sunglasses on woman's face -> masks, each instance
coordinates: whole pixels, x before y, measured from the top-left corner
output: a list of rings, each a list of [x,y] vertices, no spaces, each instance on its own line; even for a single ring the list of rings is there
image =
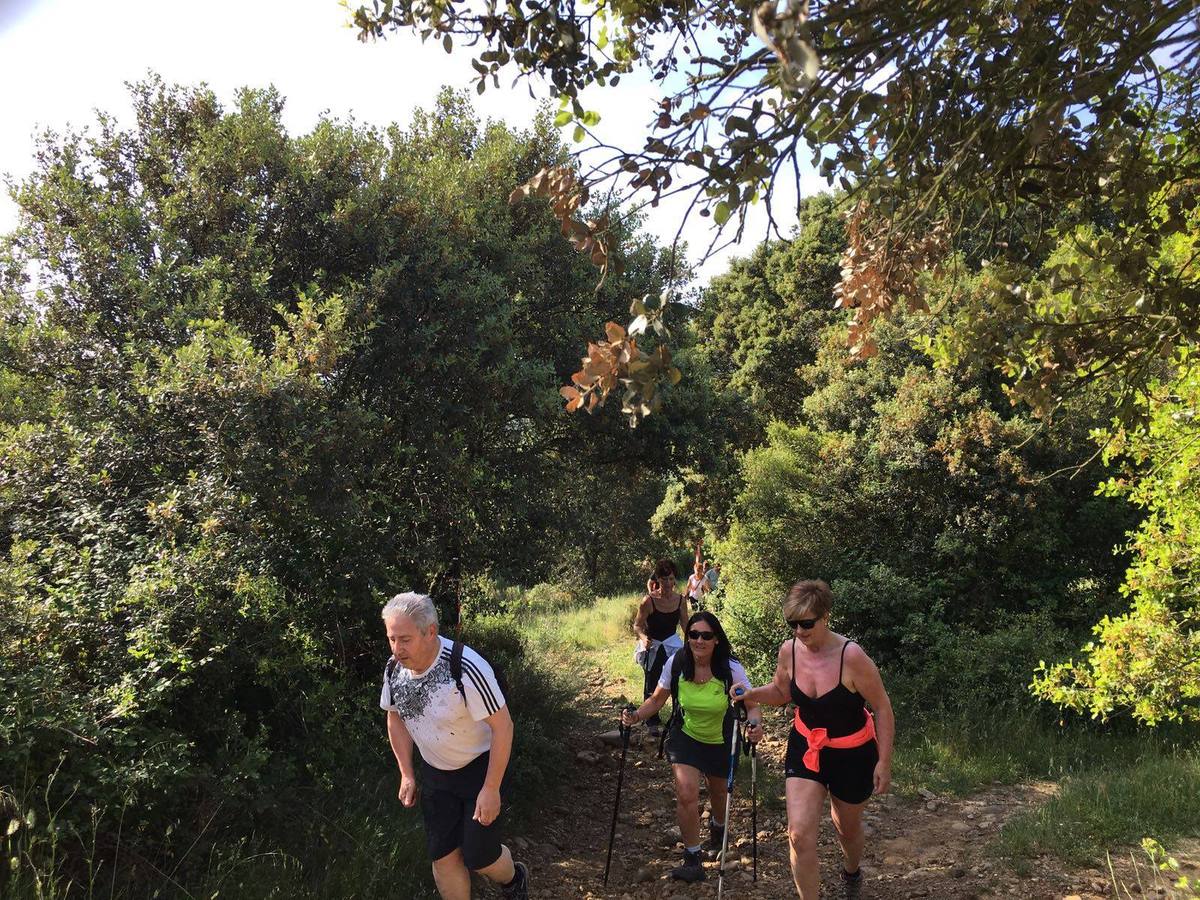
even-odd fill
[[[793,620],[789,619],[785,622],[793,632],[798,629],[806,630],[811,630],[820,619],[820,617],[809,618]]]
[[[715,639],[715,633],[711,631],[688,630],[688,637],[693,640],[704,641],[711,641]]]

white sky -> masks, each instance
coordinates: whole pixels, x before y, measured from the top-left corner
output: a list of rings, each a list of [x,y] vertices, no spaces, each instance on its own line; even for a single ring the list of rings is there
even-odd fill
[[[293,135],[308,131],[323,111],[381,126],[394,122],[406,125],[414,108],[430,106],[441,86],[469,87],[473,72],[465,49],[448,56],[437,43],[422,45],[416,36],[399,32],[376,44],[359,44],[337,0],[209,0],[197,4],[144,0],[0,0],[0,173],[20,178],[31,170],[34,133],[45,127],[83,126],[93,121],[93,109],[103,109],[128,122],[131,116],[124,84],[154,70],[170,83],[207,83],[226,101],[238,87],[275,85],[286,99],[284,122]],[[617,89],[598,90],[583,103],[603,116],[596,133],[605,141],[627,147],[640,146],[659,95],[645,78],[626,78]],[[537,105],[522,82],[513,90],[488,90],[476,103],[482,115],[520,126],[527,124]],[[709,260],[700,273],[702,282],[723,270],[730,255],[746,255],[765,232],[762,208],[754,210],[744,243]],[[669,200],[652,212],[646,226],[668,243],[677,230],[682,206]],[[693,216],[684,233],[694,259],[711,241],[710,221]],[[775,198],[775,214],[786,229],[794,222],[794,196]],[[0,198],[0,232],[12,229],[17,217],[6,190]],[[804,159],[802,190],[809,194],[825,187]],[[533,81],[534,92],[545,97],[543,86]]]

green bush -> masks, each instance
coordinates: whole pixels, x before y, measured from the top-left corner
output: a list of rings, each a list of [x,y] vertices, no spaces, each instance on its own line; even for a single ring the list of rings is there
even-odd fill
[[[502,615],[513,609],[515,604],[519,603],[523,590],[519,587],[502,584],[497,578],[487,574],[480,574],[463,579],[461,591],[461,614],[464,622],[484,616]]]
[[[579,581],[552,583],[540,583],[522,593],[510,609],[516,615],[523,617],[530,617],[582,608],[589,605],[595,601],[595,595],[586,583]]]
[[[220,845],[315,860],[305,848],[325,840],[311,810],[357,794],[346,785],[383,768],[376,698],[381,661],[380,598],[409,586],[428,589],[445,605],[452,585],[476,571],[526,583],[554,576],[553,559],[586,556],[617,525],[628,543],[648,527],[629,511],[651,506],[671,453],[667,421],[630,433],[612,406],[587,420],[563,418],[557,388],[578,363],[573,341],[628,308],[628,295],[661,290],[657,249],[635,240],[626,270],[597,293],[591,264],[574,253],[545,207],[508,205],[507,189],[563,156],[548,114],[523,131],[481,126],[464,96],[443,92],[434,111],[417,111],[409,129],[375,130],[327,118],[298,138],[282,127],[283,100],[273,91],[241,91],[228,109],[206,88],[171,87],[154,78],[132,87],[134,123],[42,137],[32,174],[14,189],[21,225],[0,241],[0,785],[23,822],[20,866],[39,877],[85,883],[94,860],[108,880],[135,893],[170,878],[186,886],[201,881]],[[631,459],[609,505],[576,488],[597,428],[606,430],[599,456]],[[516,603],[514,591],[480,592],[482,606]]]
[[[515,810],[519,818],[535,812],[568,769],[570,762],[568,749],[561,736],[571,723],[573,694],[569,687],[539,660],[537,649],[530,647],[514,617],[495,616],[476,619],[464,625],[462,639],[504,672],[509,688],[508,703],[515,727],[513,755],[510,767],[514,795],[517,799]]]
[[[918,324],[899,320],[877,331],[883,353],[859,366],[844,366],[844,331],[827,328],[817,360],[805,373],[812,390],[805,402],[803,423],[772,423],[766,443],[743,454],[741,491],[734,503],[730,530],[715,552],[723,564],[725,622],[758,679],[769,676],[779,643],[789,636],[782,624],[781,604],[791,583],[802,578],[823,578],[834,590],[833,628],[857,640],[892,679],[913,676],[942,703],[1022,697],[1038,661],[1114,602],[1122,561],[1111,552],[1129,518],[1127,510],[1090,489],[1102,468],[1095,463],[1074,479],[1048,477],[1086,454],[1087,422],[1067,416],[1052,437],[1029,415],[1012,409],[1006,398],[980,375],[934,369],[922,350]]]
[[[920,667],[894,666],[884,673],[894,702],[912,715],[924,718],[974,709],[988,710],[990,714],[1010,716],[1030,707],[1029,679],[1040,659],[1070,645],[1072,634],[1060,628],[1044,613],[1014,614],[992,631],[983,632],[968,628],[956,628],[929,618],[912,620],[911,635],[902,642],[902,654],[921,660]],[[1046,719],[1058,718],[1048,709],[1043,712]]]

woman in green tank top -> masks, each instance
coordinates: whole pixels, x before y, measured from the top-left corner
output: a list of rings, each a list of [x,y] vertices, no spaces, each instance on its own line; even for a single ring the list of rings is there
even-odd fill
[[[666,749],[674,773],[677,817],[685,848],[683,864],[672,871],[672,877],[689,882],[704,879],[701,850],[720,851],[725,824],[718,819],[724,815],[730,739],[733,725],[728,693],[731,684],[747,683],[745,671],[733,655],[727,636],[717,618],[711,612],[699,611],[688,619],[685,646],[668,660],[655,690],[638,710],[622,712],[622,724],[630,726],[654,716],[673,695],[673,685],[678,699],[667,736]],[[702,847],[700,841],[699,786],[701,778],[706,778],[711,809],[709,841]],[[748,739],[755,743],[762,737],[761,718],[756,704],[747,703]]]

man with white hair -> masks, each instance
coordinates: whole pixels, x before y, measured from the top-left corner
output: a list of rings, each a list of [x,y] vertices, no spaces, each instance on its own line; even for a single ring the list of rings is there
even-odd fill
[[[427,595],[405,592],[390,599],[381,612],[392,653],[386,669],[380,704],[387,712],[387,734],[400,770],[399,800],[408,808],[420,802],[436,886],[443,900],[469,900],[472,870],[499,884],[505,900],[528,900],[528,870],[524,863],[514,862],[509,847],[502,845],[498,818],[501,812],[503,780],[511,753],[514,726],[505,699],[490,663],[473,650],[439,635],[435,605]],[[413,757],[414,743],[423,758],[419,792]]]

